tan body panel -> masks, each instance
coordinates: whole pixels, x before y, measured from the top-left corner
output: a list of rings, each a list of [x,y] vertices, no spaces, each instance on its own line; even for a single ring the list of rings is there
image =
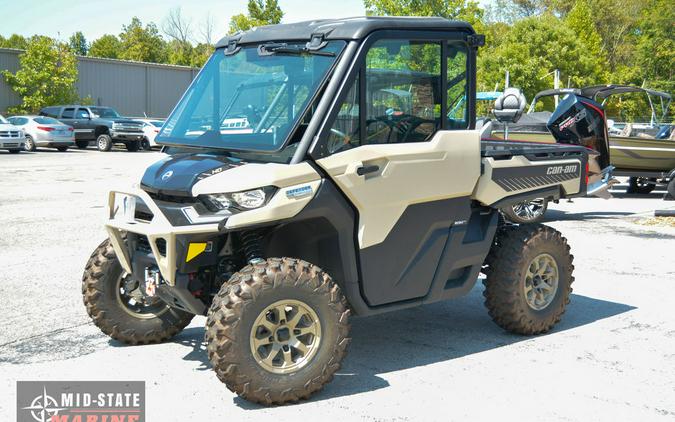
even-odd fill
[[[320,180],[320,176],[306,161],[298,164],[260,163],[250,163],[230,169],[204,179],[196,183],[191,190],[194,197],[201,194],[222,193],[233,193],[268,186],[275,186],[281,188],[313,181]]]
[[[491,157],[482,158],[483,171],[472,198],[486,205],[490,205],[504,198],[526,192],[559,185],[563,188],[563,194],[568,195],[575,194],[580,191],[580,179],[586,170],[581,168],[581,161],[575,158],[561,160],[531,161],[524,156],[514,156],[507,160],[496,160]],[[580,175],[565,180],[563,175],[557,175],[547,176],[545,171],[542,176],[529,177],[525,176],[520,180],[516,178],[517,183],[512,185],[513,190],[506,190],[492,178],[494,169],[541,168],[545,170],[552,167],[559,168],[577,164]],[[534,186],[526,187],[528,183],[537,184]]]
[[[362,249],[382,242],[394,226],[408,206],[412,204],[471,195],[480,174],[480,145],[479,132],[474,130],[460,131],[438,131],[429,142],[366,145],[332,155],[316,162],[325,169],[357,208],[359,213],[358,241]],[[361,176],[357,174],[358,167],[378,165],[379,171]]]

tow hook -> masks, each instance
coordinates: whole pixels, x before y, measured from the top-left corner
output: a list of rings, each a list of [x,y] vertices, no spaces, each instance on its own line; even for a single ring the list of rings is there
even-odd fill
[[[158,269],[146,267],[145,270],[145,291],[146,295],[150,297],[154,297],[156,293],[156,290],[160,282],[160,273]]]

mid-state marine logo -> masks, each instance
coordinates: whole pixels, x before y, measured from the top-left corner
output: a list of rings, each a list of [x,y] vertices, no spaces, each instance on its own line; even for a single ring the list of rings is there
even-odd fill
[[[17,381],[17,422],[140,422],[145,421],[145,382],[139,381]]]

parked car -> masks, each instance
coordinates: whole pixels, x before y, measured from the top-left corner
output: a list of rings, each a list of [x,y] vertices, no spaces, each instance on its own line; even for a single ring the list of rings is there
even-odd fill
[[[73,105],[57,106],[43,108],[39,114],[57,119],[74,127],[77,148],[86,149],[90,141],[96,141],[96,145],[99,151],[110,151],[115,143],[124,144],[127,150],[133,152],[139,149],[144,136],[142,127],[142,123],[121,116],[115,109],[108,107]]]
[[[24,148],[25,142],[25,135],[23,131],[10,123],[0,114],[0,149],[9,150],[10,153],[19,153]]]
[[[164,123],[164,120],[152,119],[137,119],[138,121],[143,123],[144,140],[141,143],[141,148],[145,150],[149,150],[152,148],[157,146],[155,139],[160,130]]]
[[[51,117],[31,115],[25,115],[23,116],[13,116],[6,119],[13,125],[21,129],[25,132],[25,151],[34,151],[39,147],[55,148],[59,151],[64,152],[71,146],[75,145],[74,129]]]

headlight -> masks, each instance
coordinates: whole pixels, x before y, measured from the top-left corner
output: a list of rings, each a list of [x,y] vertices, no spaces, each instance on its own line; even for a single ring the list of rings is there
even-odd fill
[[[259,208],[265,205],[273,195],[277,187],[270,186],[241,192],[231,193],[208,194],[203,196],[204,202],[214,211],[224,210],[237,211],[237,210],[244,211]]]
[[[232,198],[237,204],[243,208],[249,209],[253,209],[262,206],[265,202],[266,196],[265,192],[261,189],[256,189],[254,190],[237,193],[232,194]]]

